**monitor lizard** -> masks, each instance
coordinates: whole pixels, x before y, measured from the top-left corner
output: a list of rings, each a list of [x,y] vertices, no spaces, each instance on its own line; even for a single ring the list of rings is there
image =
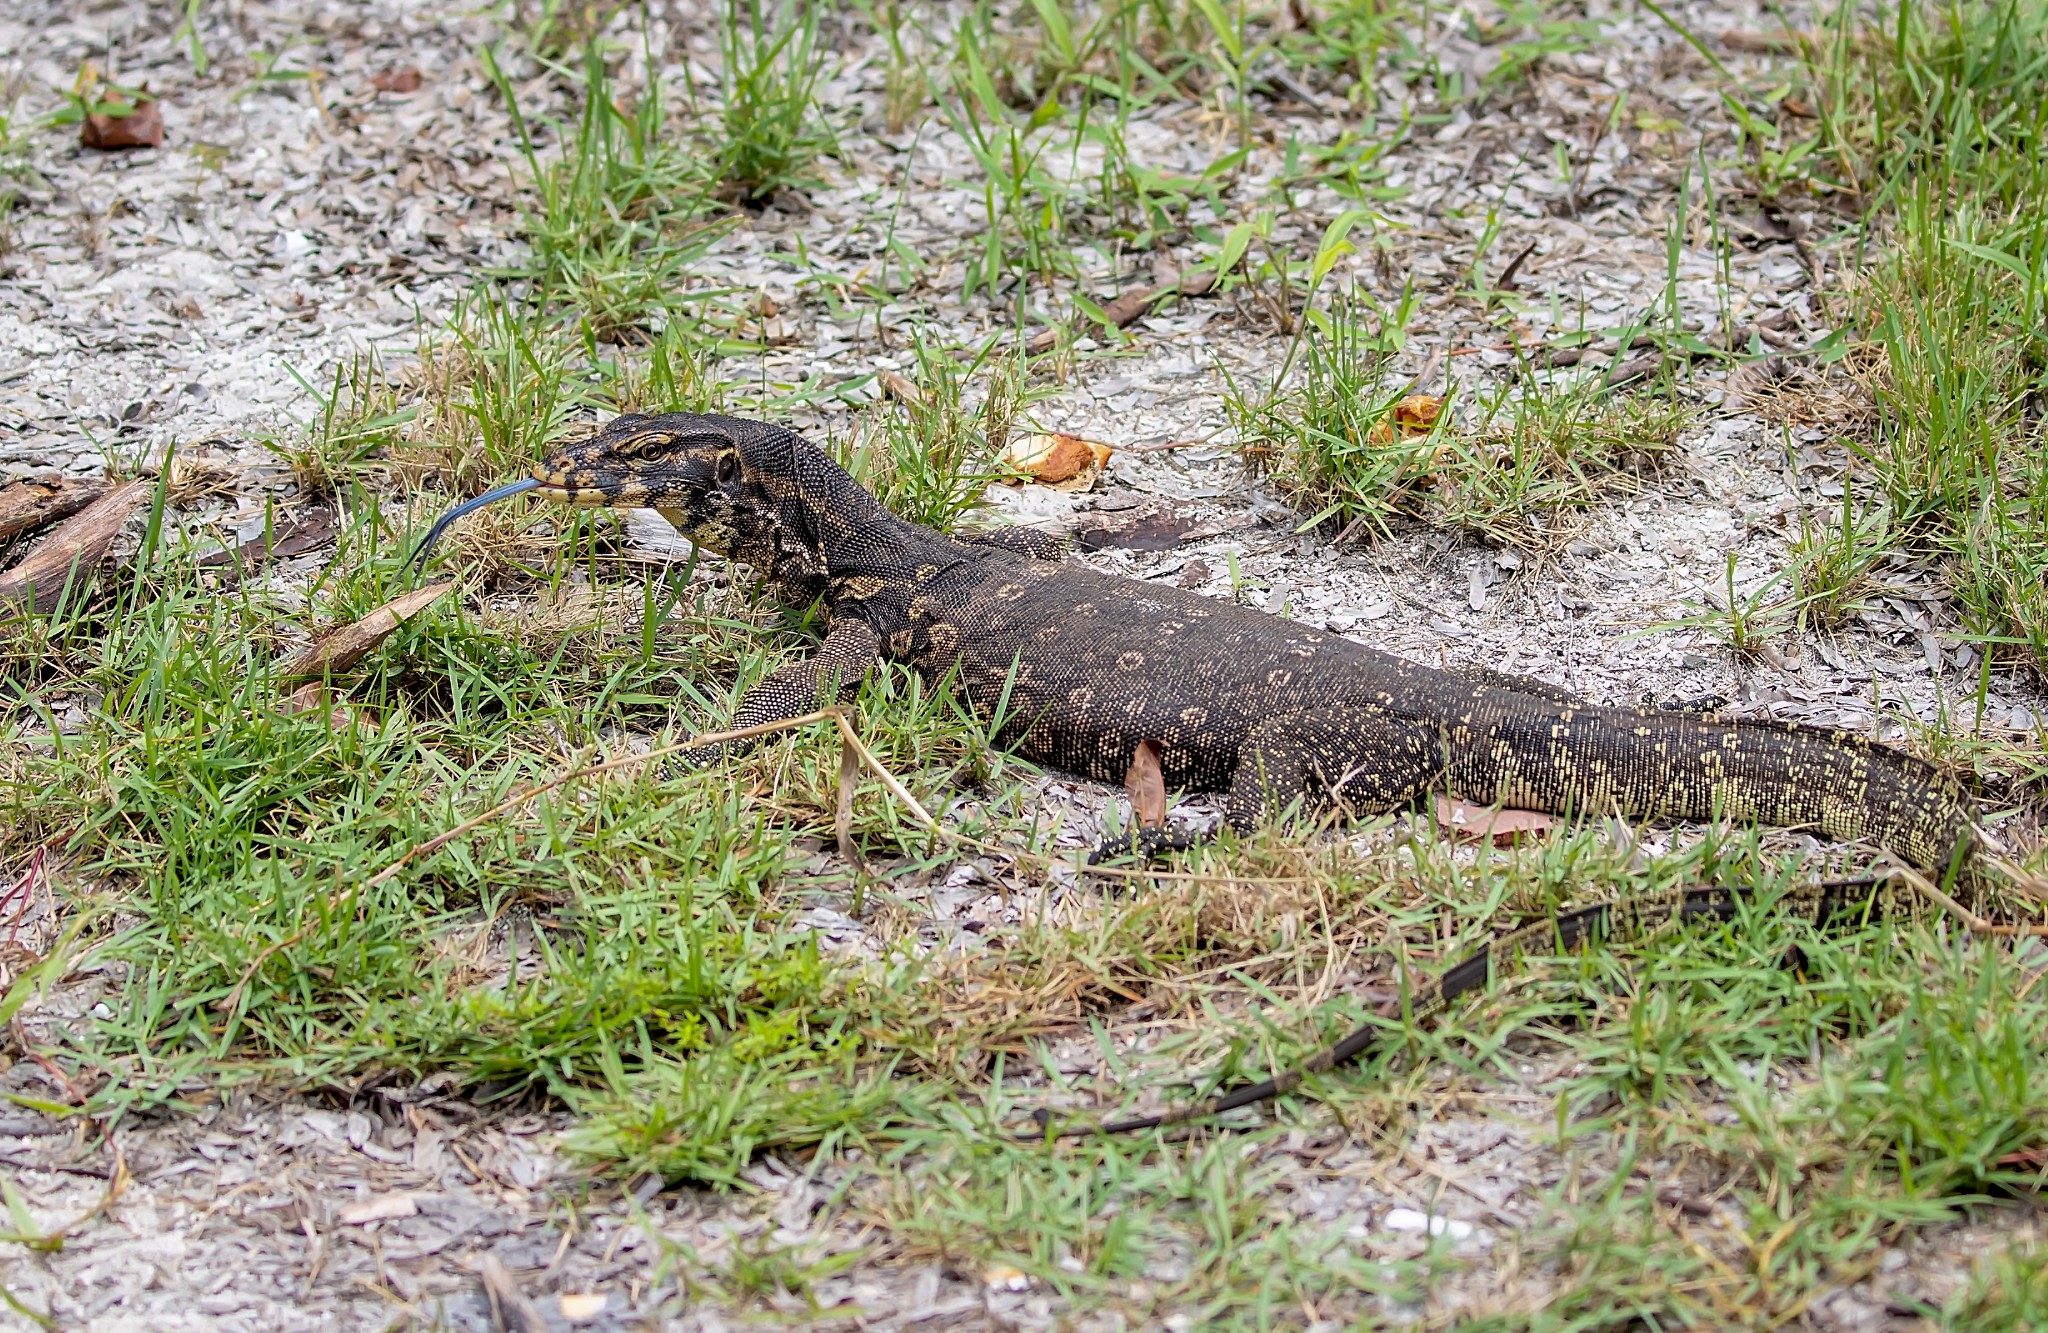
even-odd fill
[[[743,695],[731,724],[737,730],[792,717],[849,696],[882,658],[905,663],[934,679],[949,675],[1002,742],[1033,761],[1119,783],[1141,741],[1153,741],[1169,788],[1224,792],[1228,824],[1246,830],[1275,817],[1366,816],[1405,807],[1439,788],[1471,801],[1553,812],[1651,818],[1751,820],[1873,842],[1910,866],[1940,873],[1969,863],[1980,837],[1972,803],[1955,781],[1928,763],[1853,733],[1786,723],[1720,720],[1687,712],[1596,706],[1549,684],[1479,668],[1436,669],[1229,601],[1100,572],[1065,558],[1062,538],[1021,527],[950,536],[896,517],[811,442],[775,424],[714,415],[624,415],[544,461],[530,476],[458,506],[436,523],[414,557],[422,562],[451,522],[480,506],[529,490],[577,505],[654,508],[697,546],[750,566],[786,604],[823,607],[827,632],[813,657],[773,672]],[[1434,983],[1432,1007],[1479,983],[1526,930],[1507,937]],[[1565,943],[1620,920],[1606,903],[1546,924]],[[1682,894],[1627,909],[1628,920],[1688,915],[1690,899]],[[1186,838],[1148,828],[1103,850],[1158,851]],[[1283,1079],[1338,1061],[1360,1031]],[[715,745],[688,756],[704,764],[727,752]]]

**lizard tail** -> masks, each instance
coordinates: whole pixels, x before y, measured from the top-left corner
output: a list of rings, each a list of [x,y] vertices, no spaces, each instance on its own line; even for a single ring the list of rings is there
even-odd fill
[[[1466,797],[1552,811],[1615,811],[1632,818],[1730,819],[1812,829],[1839,840],[1869,839],[1917,869],[1939,873],[1968,862],[1980,839],[1973,804],[1954,779],[1930,764],[1853,733],[1780,722],[1722,722],[1683,715],[1566,708],[1543,715],[1511,714],[1499,717],[1473,743],[1451,746],[1450,785]]]

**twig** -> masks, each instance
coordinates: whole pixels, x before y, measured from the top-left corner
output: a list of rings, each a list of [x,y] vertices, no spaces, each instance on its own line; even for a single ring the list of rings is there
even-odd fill
[[[933,816],[919,803],[875,757],[858,737],[843,712],[835,709],[825,711],[819,716],[831,716],[836,719],[843,741],[867,766],[891,793],[906,805],[918,822],[927,829],[942,832]]]
[[[852,867],[856,876],[856,917],[860,914],[860,899],[869,870],[852,838],[853,794],[859,763],[857,751],[850,745],[842,743],[834,826],[835,838],[840,856]]]
[[[2025,937],[2048,938],[2048,925],[2001,925],[1979,915],[1957,901],[1924,875],[1909,867],[1899,866],[1893,871],[1911,887],[1946,910],[1974,933],[1995,937]]]

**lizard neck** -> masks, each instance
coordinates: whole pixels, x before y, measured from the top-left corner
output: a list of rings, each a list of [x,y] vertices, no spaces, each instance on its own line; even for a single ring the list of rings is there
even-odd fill
[[[822,597],[837,603],[849,589],[860,590],[856,600],[869,601],[875,588],[908,586],[907,573],[931,559],[930,550],[948,545],[940,534],[892,515],[827,454],[793,432],[771,427],[742,449],[746,478],[724,525],[725,553],[766,577],[776,597],[801,606]]]

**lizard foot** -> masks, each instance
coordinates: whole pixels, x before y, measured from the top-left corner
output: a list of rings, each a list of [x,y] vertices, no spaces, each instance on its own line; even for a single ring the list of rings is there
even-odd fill
[[[1652,707],[1659,711],[1688,713],[1705,716],[1715,714],[1728,707],[1732,701],[1725,696],[1718,694],[1707,694],[1683,698],[1672,698],[1653,701]]]
[[[1134,857],[1143,860],[1153,859],[1171,851],[1184,851],[1196,845],[1200,838],[1184,829],[1157,827],[1138,827],[1105,839],[1090,853],[1087,864],[1098,865],[1110,861]]]

